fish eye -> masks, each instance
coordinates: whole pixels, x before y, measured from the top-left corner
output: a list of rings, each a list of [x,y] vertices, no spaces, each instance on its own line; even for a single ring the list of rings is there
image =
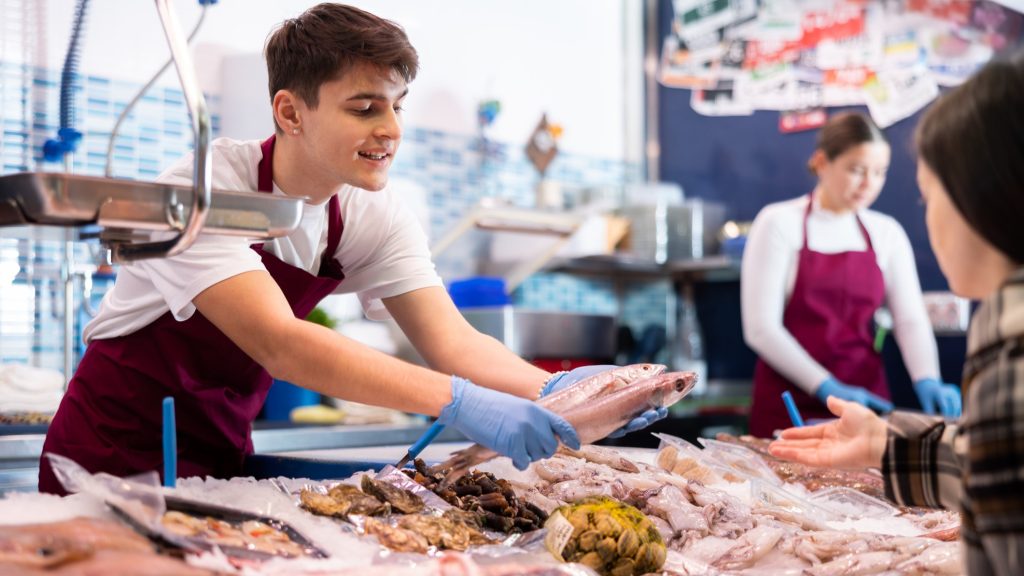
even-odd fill
[[[677,378],[674,383],[676,391],[681,392],[686,389],[686,380],[682,378]]]

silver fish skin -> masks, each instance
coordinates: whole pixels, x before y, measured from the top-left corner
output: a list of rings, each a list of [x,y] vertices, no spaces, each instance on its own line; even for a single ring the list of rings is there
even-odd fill
[[[536,402],[546,408],[555,412],[560,413],[572,407],[584,404],[599,396],[622,389],[637,381],[661,374],[666,370],[666,366],[659,364],[651,364],[641,363],[616,368],[598,373],[554,393],[540,399]]]
[[[696,384],[697,376],[694,372],[672,372],[661,374],[635,383],[629,387],[598,398],[586,404],[575,407],[561,414],[576,430],[582,444],[588,444],[603,439],[609,434],[627,424],[633,419],[649,409],[670,407],[688,394]]]
[[[649,409],[671,406],[688,394],[696,384],[697,376],[694,372],[672,372],[661,374],[640,380],[628,386],[563,411],[556,411],[575,428],[581,444],[587,444],[600,440]],[[442,487],[449,485],[467,472],[473,467],[500,455],[494,451],[477,443],[467,448],[456,452],[446,461],[434,467],[435,470],[450,470],[442,483]]]

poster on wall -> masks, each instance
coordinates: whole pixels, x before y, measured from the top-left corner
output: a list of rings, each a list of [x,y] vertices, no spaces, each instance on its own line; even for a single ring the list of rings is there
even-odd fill
[[[750,102],[744,99],[742,94],[738,92],[735,81],[726,79],[720,81],[713,88],[693,90],[691,94],[691,107],[700,114],[707,116],[741,116],[750,115],[755,111]]]
[[[748,115],[757,110],[775,110],[791,116],[780,124],[780,129],[800,129],[809,122],[797,121],[805,111],[831,107],[866,105],[878,125],[889,126],[915,113],[937,97],[941,87],[958,85],[995,55],[1021,43],[1024,15],[1006,6],[989,0],[894,0],[883,2],[856,0],[673,0],[672,31],[664,41],[659,79],[664,86],[692,89],[691,105],[696,112],[709,115]]]
[[[685,42],[690,43],[717,33],[726,28],[754,18],[757,14],[757,0],[672,0],[675,17],[673,23],[675,35]]]
[[[879,127],[884,128],[912,115],[925,107],[939,95],[939,88],[934,79],[922,68],[907,70],[886,70],[872,76],[864,85],[867,106],[872,117]]]

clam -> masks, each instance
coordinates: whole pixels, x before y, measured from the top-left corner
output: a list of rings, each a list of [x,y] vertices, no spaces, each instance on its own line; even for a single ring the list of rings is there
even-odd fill
[[[617,551],[620,557],[633,557],[636,553],[640,545],[640,538],[634,530],[624,530],[620,535],[617,541]]]
[[[578,548],[582,551],[587,552],[596,550],[597,544],[602,540],[602,535],[595,530],[587,530],[580,535],[578,539]]]
[[[608,573],[611,576],[632,576],[634,573],[636,565],[633,559],[629,558],[621,558],[611,569]]]
[[[610,562],[616,558],[617,552],[617,544],[615,539],[607,537],[597,543],[595,549],[604,561],[606,563]]]
[[[605,563],[597,552],[588,552],[576,561],[577,562],[594,570],[599,572],[603,572],[603,568]]]
[[[604,536],[615,539],[619,537],[623,530],[622,525],[608,514],[595,517],[595,521],[594,528]]]

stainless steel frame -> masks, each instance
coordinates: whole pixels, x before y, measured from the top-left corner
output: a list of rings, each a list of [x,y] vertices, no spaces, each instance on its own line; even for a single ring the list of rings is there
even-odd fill
[[[70,227],[98,224],[105,228],[99,237],[111,250],[113,260],[125,262],[148,258],[173,256],[187,249],[201,232],[228,234],[259,238],[282,236],[295,229],[301,218],[303,199],[250,192],[213,191],[211,185],[210,118],[186,43],[169,0],[155,0],[161,21],[181,83],[194,134],[195,160],[191,187],[74,175],[66,173],[24,173],[0,176],[0,225],[50,225]],[[174,235],[153,240],[149,231],[165,231]]]
[[[206,103],[198,84],[187,43],[181,31],[174,13],[170,8],[170,0],[155,0],[158,11],[181,84],[192,124],[195,141],[195,154],[191,208],[186,226],[177,236],[169,240],[134,244],[114,243],[112,247],[112,257],[116,260],[130,261],[151,257],[173,256],[185,250],[194,242],[207,218],[211,202],[211,184],[212,176],[209,145],[210,135],[210,119]]]

